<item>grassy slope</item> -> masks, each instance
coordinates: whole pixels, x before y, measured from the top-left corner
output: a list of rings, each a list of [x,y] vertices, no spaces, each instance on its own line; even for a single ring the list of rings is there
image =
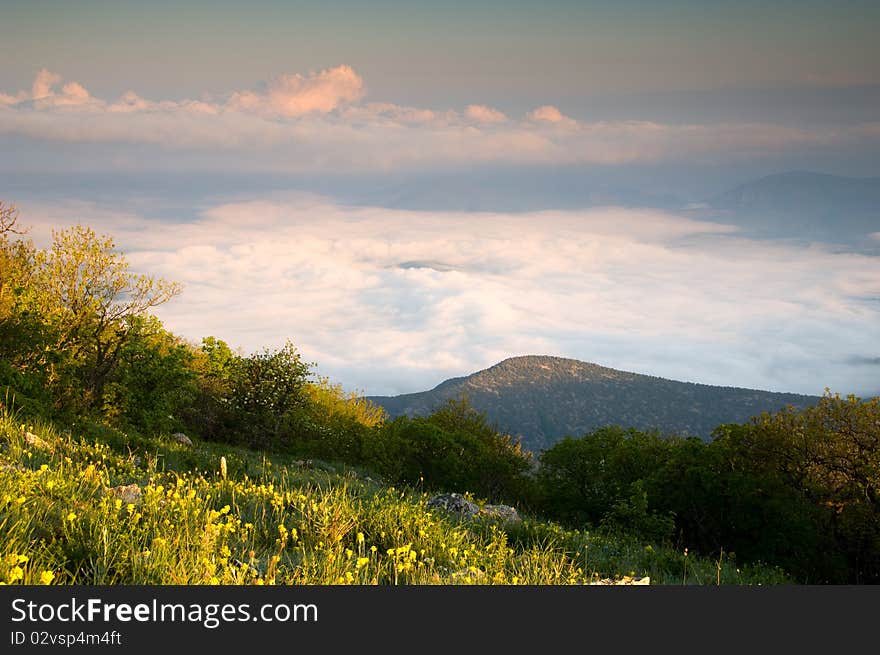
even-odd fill
[[[787,581],[776,569],[740,566],[726,556],[720,563],[661,547],[563,529],[555,525],[527,519],[521,526],[506,526],[485,521],[464,523],[426,509],[427,493],[385,486],[350,468],[319,463],[305,467],[291,457],[271,456],[218,444],[198,443],[191,449],[166,439],[144,439],[93,427],[88,437],[59,433],[50,425],[23,425],[9,414],[0,416],[0,583],[125,584],[575,584],[627,575],[650,576],[652,584],[706,583],[765,584]],[[129,505],[107,489],[134,483],[142,489],[141,501]],[[220,474],[220,456],[227,460],[227,478]],[[28,432],[37,435],[43,443],[28,443]]]

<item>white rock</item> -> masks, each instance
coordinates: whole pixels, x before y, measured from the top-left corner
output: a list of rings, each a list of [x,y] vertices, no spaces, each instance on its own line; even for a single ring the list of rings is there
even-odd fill
[[[178,443],[187,446],[193,446],[193,443],[189,437],[183,433],[179,432],[171,435],[171,438]]]

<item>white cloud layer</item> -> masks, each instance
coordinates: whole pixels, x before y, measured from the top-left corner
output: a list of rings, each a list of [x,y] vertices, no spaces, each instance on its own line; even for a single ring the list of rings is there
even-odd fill
[[[319,197],[301,195],[221,204],[204,209],[196,222],[164,223],[83,203],[22,208],[38,242],[46,242],[50,228],[82,221],[112,235],[136,268],[184,283],[185,294],[157,311],[170,329],[194,340],[213,334],[247,350],[279,346],[289,336],[322,373],[369,393],[399,393],[429,388],[448,376],[466,374],[518,354],[551,354],[573,357],[627,370],[706,383],[820,394],[826,385],[840,392],[876,391],[876,367],[863,364],[876,358],[880,334],[880,258],[820,247],[746,240],[728,226],[699,222],[660,211],[611,208],[582,211],[549,211],[515,215],[417,212],[339,206]]]
[[[758,157],[805,149],[831,150],[880,141],[880,123],[805,128],[763,123],[667,124],[648,121],[584,122],[568,117],[556,106],[543,105],[519,118],[509,117],[498,109],[473,103],[462,110],[436,110],[378,102],[364,102],[365,82],[351,67],[343,65],[313,73],[282,75],[269,82],[264,90],[239,90],[220,98],[149,101],[131,90],[112,102],[96,98],[79,82],[63,82],[61,76],[45,69],[39,71],[29,92],[0,93],[0,137],[20,137],[59,145],[73,163],[89,159],[70,147],[71,143],[88,155],[90,147],[102,153],[104,167],[171,170],[187,165],[187,154],[214,168],[303,172],[353,172],[458,166],[462,164],[620,164],[671,160]],[[111,156],[100,148],[108,144],[114,147]],[[148,154],[134,149],[148,147]]]

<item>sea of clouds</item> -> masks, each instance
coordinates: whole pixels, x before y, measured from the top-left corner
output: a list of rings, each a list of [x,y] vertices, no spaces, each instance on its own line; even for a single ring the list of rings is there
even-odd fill
[[[746,239],[731,226],[697,221],[667,212],[612,207],[510,214],[414,211],[348,206],[309,194],[276,194],[266,198],[203,205],[194,219],[172,222],[143,217],[134,202],[126,212],[85,201],[28,204],[25,217],[37,244],[48,244],[52,230],[82,222],[112,235],[135,269],[183,283],[184,293],[156,311],[172,331],[194,341],[211,334],[247,351],[280,347],[289,337],[308,361],[347,387],[378,395],[428,389],[447,377],[466,374],[519,354],[549,354],[577,358],[621,369],[703,383],[818,394],[827,386],[838,392],[868,393],[876,390],[877,344],[880,340],[880,258],[811,244]]]

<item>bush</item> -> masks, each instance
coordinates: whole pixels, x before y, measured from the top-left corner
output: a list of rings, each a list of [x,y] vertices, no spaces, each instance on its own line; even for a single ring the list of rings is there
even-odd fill
[[[543,510],[549,515],[572,525],[598,525],[613,506],[629,497],[631,485],[654,474],[668,455],[669,444],[658,434],[611,426],[595,430],[578,439],[567,437],[541,455],[537,478]]]
[[[465,400],[452,400],[427,417],[400,417],[383,425],[366,444],[365,460],[376,467],[380,473],[390,479],[413,484],[421,484],[428,488],[471,492],[490,499],[515,501],[523,498],[528,482],[525,473],[531,468],[530,455],[509,437],[491,427],[484,416],[471,408]]]

